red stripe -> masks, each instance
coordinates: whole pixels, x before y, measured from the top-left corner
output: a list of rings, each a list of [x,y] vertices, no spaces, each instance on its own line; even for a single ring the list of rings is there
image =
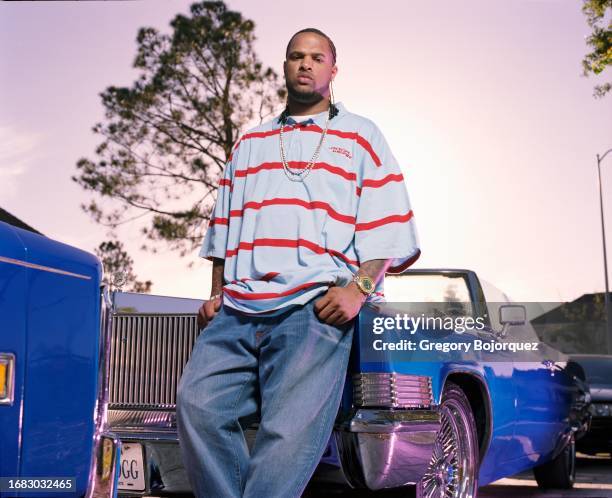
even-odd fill
[[[339,130],[332,129],[328,129],[326,134],[337,136],[341,138],[353,140],[357,142],[361,146],[369,153],[374,162],[376,166],[381,166],[381,162],[369,142],[356,132],[346,132]],[[312,124],[299,129],[306,131],[313,131],[321,133],[324,131],[317,125]]]
[[[224,179],[226,178],[219,180],[219,187],[224,186],[229,186],[231,191],[233,190],[233,186],[231,180],[229,179]]]
[[[327,203],[320,201],[312,201],[310,202],[295,198],[274,198],[272,199],[267,199],[261,202],[250,201],[245,203],[242,210],[234,210],[230,211],[230,217],[239,217],[243,215],[244,210],[249,209],[253,209],[257,210],[262,208],[262,207],[274,205],[295,205],[303,207],[310,210],[318,209],[322,209],[326,211],[330,217],[339,221],[350,224],[355,224],[355,217],[341,214],[336,211]]]
[[[362,188],[365,187],[378,188],[388,183],[393,182],[402,182],[404,178],[402,174],[390,174],[381,179],[377,180],[371,179],[364,179],[362,183]]]
[[[280,274],[279,272],[269,272],[261,277],[260,280],[268,282],[272,280]]]
[[[355,260],[350,260],[347,256],[340,252],[332,249],[331,249],[327,251],[327,252],[332,255],[338,257],[346,262],[351,265],[359,267],[359,262]]]
[[[348,132],[332,129],[328,129],[327,134],[337,136],[341,138],[353,140],[357,142],[362,147],[367,151],[373,160],[376,166],[381,166],[381,162],[379,158],[368,141],[356,132]],[[239,143],[243,140],[255,138],[264,138],[276,135],[280,133],[280,128],[263,132],[255,132],[249,133],[243,136],[238,143]],[[311,131],[320,133],[324,130],[317,125],[313,124],[305,126],[300,126],[296,124],[292,126],[285,126],[283,129],[284,132],[288,132],[292,131],[299,126],[301,131]],[[230,159],[231,161],[232,154],[230,154]]]
[[[404,179],[402,173],[398,174],[390,174],[383,178],[378,180],[370,179],[364,179],[361,187],[356,187],[356,195],[361,197],[362,189],[366,187],[373,188],[378,188],[387,184],[391,182],[402,182]]]
[[[355,225],[355,231],[359,231],[372,229],[387,224],[397,222],[407,222],[413,217],[413,213],[411,209],[407,214],[403,215],[393,215],[366,223],[359,223]]]
[[[228,158],[228,162],[231,162],[234,153],[237,149],[242,141],[244,137],[241,137],[236,143],[233,148]]]
[[[251,174],[255,174],[262,170],[272,170],[283,169],[283,164],[280,162],[264,162],[262,164],[245,169],[237,170],[235,173],[235,178],[244,177]],[[313,169],[323,169],[329,172],[340,176],[348,180],[356,181],[356,174],[347,171],[339,167],[323,162],[318,162],[313,165]],[[308,163],[304,161],[289,161],[288,164],[290,168],[297,169],[304,169]]]
[[[221,218],[217,217],[210,220],[209,225],[209,227],[211,227],[215,225],[228,225],[229,223],[229,219],[227,218]]]
[[[293,294],[307,288],[318,285],[325,285],[328,283],[320,282],[309,282],[288,290],[278,293],[254,293],[250,294],[244,293],[229,289],[224,289],[224,293],[225,293],[235,298],[247,300],[266,299],[271,299],[275,298],[282,297]]]
[[[317,254],[323,254],[327,253],[340,258],[352,265],[356,266],[360,265],[358,261],[352,260],[340,252],[332,249],[327,249],[311,241],[304,239],[285,239],[261,238],[260,239],[256,239],[252,242],[241,242],[236,249],[228,249],[226,252],[226,259],[234,256],[241,250],[253,250],[254,247],[276,247],[291,248],[304,247],[309,249]]]
[[[377,167],[381,166],[381,162],[379,158],[372,148],[371,144],[360,135],[355,132],[343,132],[339,130],[331,130],[331,129],[326,132],[331,135],[335,135],[340,137],[354,140],[366,150],[370,155],[374,162]]]

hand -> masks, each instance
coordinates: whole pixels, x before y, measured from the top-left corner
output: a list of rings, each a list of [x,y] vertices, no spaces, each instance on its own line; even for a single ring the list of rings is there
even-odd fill
[[[347,287],[330,287],[325,295],[315,302],[314,308],[317,315],[322,321],[332,325],[341,325],[353,319],[359,312],[363,303],[365,302],[366,296],[357,288],[356,284],[351,282]]]
[[[200,330],[208,325],[209,322],[214,318],[221,307],[222,301],[222,295],[215,298],[205,301],[199,309],[197,319],[198,330]]]

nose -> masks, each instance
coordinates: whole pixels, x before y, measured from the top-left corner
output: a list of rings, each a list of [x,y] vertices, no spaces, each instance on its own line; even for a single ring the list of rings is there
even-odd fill
[[[312,61],[305,57],[301,59],[300,70],[305,70],[310,71],[312,67]]]

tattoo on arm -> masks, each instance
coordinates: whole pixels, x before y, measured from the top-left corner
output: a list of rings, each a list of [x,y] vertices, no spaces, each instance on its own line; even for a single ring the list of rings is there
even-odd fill
[[[213,258],[212,280],[211,287],[211,295],[216,295],[222,293],[223,283],[224,263],[224,259],[217,258]]]
[[[386,271],[389,267],[391,265],[392,259],[382,260],[384,259],[377,259],[375,260],[370,260],[362,263],[357,273],[361,276],[367,276],[371,278],[376,284],[382,279]]]

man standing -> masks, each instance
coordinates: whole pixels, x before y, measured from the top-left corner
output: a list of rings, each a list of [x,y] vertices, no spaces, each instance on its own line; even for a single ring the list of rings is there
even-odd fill
[[[199,326],[206,326],[197,340],[179,386],[177,401],[178,430],[184,460],[195,495],[202,498],[248,497],[253,498],[299,498],[322,455],[331,432],[340,401],[353,333],[353,320],[366,300],[380,299],[384,272],[406,269],[420,254],[409,200],[401,171],[379,129],[371,121],[351,113],[330,99],[330,85],[337,73],[335,46],[325,33],[310,27],[295,34],[287,46],[284,70],[288,94],[288,105],[280,116],[245,133],[236,145],[220,182],[215,209],[199,256],[213,260],[212,295],[199,311]],[[261,421],[251,453],[243,435],[244,420],[257,414]]]

